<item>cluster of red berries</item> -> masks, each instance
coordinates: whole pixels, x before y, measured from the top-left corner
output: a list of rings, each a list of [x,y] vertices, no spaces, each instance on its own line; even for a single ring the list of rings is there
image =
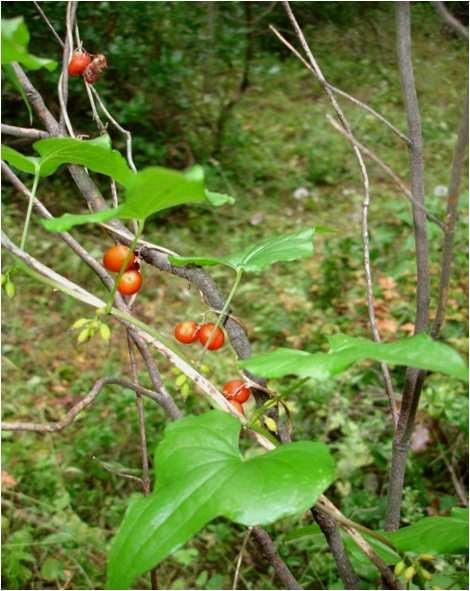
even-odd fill
[[[118,283],[117,288],[122,295],[131,295],[138,292],[142,285],[142,277],[136,255],[125,245],[119,244],[108,249],[104,255],[103,264],[106,269],[112,272],[118,273],[127,261],[124,271]],[[177,340],[182,343],[189,344],[198,340],[211,351],[221,348],[224,344],[225,338],[224,331],[213,323],[205,323],[201,325],[193,321],[189,320],[176,324],[174,333]],[[240,413],[244,414],[242,403],[247,401],[251,393],[249,388],[243,380],[232,380],[223,385],[223,394]]]
[[[118,244],[107,250],[103,258],[103,264],[106,269],[112,272],[118,273],[127,260],[127,264],[117,286],[118,291],[123,295],[132,295],[138,292],[142,285],[143,280],[140,271],[140,266],[138,262],[135,253],[131,253],[130,249],[124,245]]]
[[[78,49],[73,52],[72,57],[68,65],[68,72],[70,76],[82,76],[90,85],[97,81],[107,66],[107,61],[105,56],[101,54],[96,55],[92,55],[82,49]]]
[[[202,345],[206,346],[210,350],[215,350],[220,348],[224,345],[225,338],[223,330],[212,323],[207,323],[200,325],[193,321],[184,321],[176,325],[174,333],[177,340],[182,343],[187,344],[193,343],[198,339]]]

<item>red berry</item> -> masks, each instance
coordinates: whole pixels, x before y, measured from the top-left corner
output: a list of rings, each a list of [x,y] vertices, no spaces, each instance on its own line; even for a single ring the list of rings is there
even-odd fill
[[[229,400],[230,404],[241,414],[244,415],[244,410],[242,404],[234,400]]]
[[[122,277],[119,281],[117,288],[119,292],[123,295],[132,295],[136,293],[140,290],[143,281],[141,273],[139,271],[131,269],[123,273]]]
[[[119,272],[126,259],[130,256],[129,260],[126,267],[126,271],[136,267],[136,259],[135,255],[131,255],[130,249],[124,245],[118,244],[107,250],[103,258],[103,264],[105,268],[112,272]]]
[[[199,325],[193,321],[186,321],[176,324],[174,332],[176,339],[180,342],[185,344],[189,344],[194,342],[197,338],[199,329]]]
[[[201,326],[198,334],[200,342],[204,345],[209,342],[207,348],[210,350],[214,350],[218,349],[222,347],[225,339],[223,330],[219,327],[216,328],[216,325],[212,323],[206,323]]]
[[[82,75],[91,62],[91,57],[86,51],[82,50],[75,50],[70,61],[68,65],[68,72],[70,76],[78,76]]]
[[[250,389],[247,387],[245,382],[241,380],[232,380],[223,385],[223,394],[228,400],[235,401],[239,403],[243,403],[247,401],[251,393]]]

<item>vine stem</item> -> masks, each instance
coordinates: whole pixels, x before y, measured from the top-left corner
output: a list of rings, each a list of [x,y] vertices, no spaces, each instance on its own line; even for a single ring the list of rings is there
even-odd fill
[[[21,250],[24,250],[28,234],[31,217],[34,201],[36,194],[39,181],[39,174],[36,170],[35,174],[32,188],[30,193],[28,207],[24,226],[20,246]]]
[[[137,244],[140,238],[143,233],[145,223],[142,219],[137,222],[137,230],[135,234],[132,242],[129,247],[129,254],[123,262],[120,269],[115,281],[107,304],[104,313],[108,315],[111,311],[114,300],[117,290],[119,282],[123,275],[128,264],[132,257]]]
[[[226,300],[222,309],[219,314],[215,324],[204,346],[203,350],[201,354],[198,362],[198,366],[200,366],[202,362],[214,335],[219,327],[223,324],[225,320],[232,300],[240,283],[243,273],[243,269],[239,267],[236,270],[236,276],[233,284],[229,294]]]

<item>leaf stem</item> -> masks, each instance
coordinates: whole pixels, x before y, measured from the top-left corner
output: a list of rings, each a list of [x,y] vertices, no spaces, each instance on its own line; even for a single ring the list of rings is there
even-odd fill
[[[25,220],[20,246],[21,250],[24,250],[28,234],[29,228],[32,212],[34,200],[36,196],[37,189],[39,181],[39,170],[35,170],[35,174],[32,188],[30,193],[28,207]]]
[[[198,366],[200,366],[211,342],[213,337],[218,329],[224,322],[227,316],[228,311],[232,300],[240,283],[243,273],[243,269],[240,267],[236,267],[236,276],[233,285],[221,311],[220,312],[215,324],[204,346],[204,348],[201,354],[198,362]]]
[[[111,311],[118,286],[119,282],[123,275],[126,269],[129,262],[134,255],[134,251],[139,240],[143,233],[145,221],[143,220],[138,220],[137,225],[137,230],[135,234],[132,242],[129,247],[129,254],[123,262],[120,269],[115,281],[107,304],[104,311],[105,314],[109,314]]]

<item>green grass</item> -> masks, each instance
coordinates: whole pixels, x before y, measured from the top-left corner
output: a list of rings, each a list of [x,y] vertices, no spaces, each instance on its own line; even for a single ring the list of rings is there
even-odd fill
[[[316,224],[331,226],[336,233],[316,237],[314,258],[278,267],[260,276],[247,276],[234,300],[234,313],[244,321],[256,352],[284,346],[315,350],[325,345],[327,336],[339,331],[368,337],[360,236],[361,186],[358,168],[348,144],[324,118],[331,110],[316,81],[292,59],[260,54],[255,63],[252,85],[230,120],[218,166],[206,165],[212,188],[231,191],[237,198],[237,205],[214,211],[196,207],[173,210],[149,223],[146,238],[185,254],[226,254],[265,236]],[[107,472],[101,462],[114,462],[134,474],[140,467],[134,394],[108,386],[95,403],[72,427],[57,435],[3,434],[3,469],[17,481],[4,491],[4,588],[98,588],[103,587],[107,545],[121,519],[135,484]],[[70,327],[77,318],[90,315],[90,310],[20,274],[15,276],[17,297],[3,300],[3,412],[5,420],[56,420],[103,375],[130,375],[123,329],[115,324],[109,345],[97,339],[78,347]],[[296,383],[287,379],[271,384],[280,391],[292,386],[288,399],[297,438],[321,439],[331,445],[338,463],[338,481],[329,493],[345,513],[371,527],[382,526],[391,446],[387,407],[377,366],[366,364],[349,371],[330,383]],[[414,34],[414,54],[425,141],[427,207],[442,217],[446,200],[435,195],[435,186],[447,184],[466,70],[465,53],[459,42],[444,35],[437,22],[424,12]],[[310,30],[313,48],[330,82],[368,102],[401,129],[406,129],[395,62],[392,22],[387,11],[378,14],[377,31],[357,21],[348,28],[323,23]],[[466,389],[456,381],[436,375],[428,380],[418,421],[431,430],[431,445],[410,459],[403,518],[408,523],[432,510],[442,511],[459,502],[442,458],[449,445],[464,482],[467,430]],[[380,170],[371,164],[372,200],[370,215],[371,255],[379,317],[395,321],[382,331],[385,341],[408,334],[401,328],[413,320],[415,285],[410,207]],[[244,531],[221,520],[205,528],[195,539],[157,568],[160,588],[229,588]],[[146,265],[143,290],[134,307],[138,316],[171,338],[174,323],[185,318],[203,319],[206,311],[196,288]],[[321,540],[308,538],[286,543],[283,536],[292,528],[310,523],[307,515],[270,527],[279,542],[279,550],[305,588],[339,588],[335,567]],[[456,240],[456,255],[444,339],[465,355],[467,350],[467,192],[462,186],[462,213]],[[102,297],[105,291],[90,271],[54,236],[43,232],[35,217],[27,249],[40,260]],[[358,137],[407,180],[407,151],[397,138],[364,112],[341,101]],[[39,195],[55,213],[84,207],[64,173],[41,184]],[[278,582],[251,541],[241,569],[241,585],[254,589],[277,588]],[[18,243],[26,204],[5,185],[4,231]],[[218,386],[237,376],[236,362],[229,346],[221,352],[206,355],[210,376]],[[187,412],[202,413],[209,405],[192,389],[186,400],[175,383],[175,375],[165,360],[157,359],[169,391]],[[74,234],[98,260],[110,242],[99,229],[88,226]],[[160,440],[165,421],[161,410],[145,401],[149,450]],[[429,224],[433,292],[437,285],[441,234]],[[464,584],[465,564],[451,557],[439,567],[452,578],[450,589]],[[216,269],[210,272],[227,294],[233,277],[228,270]],[[299,201],[292,196],[298,187],[307,187],[310,196]],[[403,379],[402,369],[392,370],[398,390]],[[194,135],[189,114],[185,133]],[[149,588],[148,578],[141,579],[138,588]],[[263,222],[254,225],[253,216],[263,214]],[[184,349],[195,359],[199,348]],[[148,385],[148,377],[141,371],[142,384]],[[391,277],[393,288],[384,287]],[[4,255],[4,266],[12,262]]]

